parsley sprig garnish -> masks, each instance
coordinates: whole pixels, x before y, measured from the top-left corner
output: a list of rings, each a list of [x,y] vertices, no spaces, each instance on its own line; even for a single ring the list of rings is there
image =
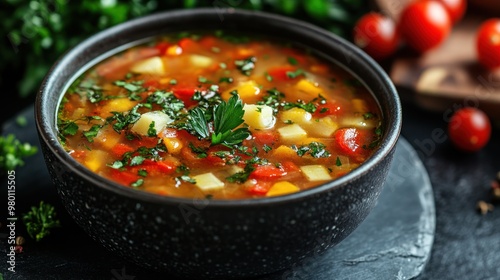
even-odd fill
[[[51,229],[56,227],[60,227],[60,221],[56,219],[56,215],[54,207],[41,201],[38,207],[33,206],[30,211],[23,216],[23,221],[26,226],[27,231],[30,236],[37,241],[39,241],[48,235],[49,235]]]
[[[197,107],[189,112],[190,117],[189,122],[195,133],[200,139],[211,139],[211,145],[223,144],[229,147],[240,143],[250,135],[248,128],[246,127],[236,128],[244,122],[243,117],[244,113],[242,100],[237,95],[233,95],[227,102],[223,101],[213,107],[213,115],[207,114],[208,109]],[[211,127],[213,127],[213,132],[211,132]]]

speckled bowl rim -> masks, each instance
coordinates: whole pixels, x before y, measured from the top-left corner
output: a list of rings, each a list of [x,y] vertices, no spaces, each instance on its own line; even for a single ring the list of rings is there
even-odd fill
[[[51,86],[65,71],[64,66],[77,56],[84,54],[88,46],[99,43],[101,39],[118,34],[131,27],[150,24],[155,21],[165,17],[190,17],[196,15],[233,14],[253,17],[257,20],[276,21],[306,30],[318,36],[327,38],[344,50],[348,51],[352,58],[363,64],[365,68],[380,81],[379,90],[385,90],[387,97],[387,102],[392,107],[387,109],[394,115],[384,117],[384,124],[387,130],[379,148],[370,158],[348,174],[324,184],[292,194],[274,197],[226,200],[211,199],[205,208],[234,207],[259,207],[271,205],[297,202],[313,196],[320,195],[347,184],[369,172],[394,149],[400,134],[402,122],[401,104],[396,90],[390,79],[385,72],[371,57],[349,42],[325,30],[311,24],[298,20],[274,14],[264,12],[241,10],[229,8],[224,10],[211,8],[201,8],[186,10],[175,10],[158,13],[132,20],[104,30],[88,38],[62,56],[49,71],[42,84],[36,98],[35,105],[35,119],[39,136],[47,145],[50,152],[66,165],[68,169],[98,187],[122,196],[143,202],[165,204],[184,204],[193,202],[193,198],[189,198],[162,196],[124,186],[96,174],[86,168],[71,157],[63,148],[59,142],[56,132],[54,119],[48,119],[48,103],[52,94]],[[380,99],[374,96],[380,104]],[[360,76],[355,73],[356,79]],[[62,91],[56,94],[63,95]],[[337,62],[345,68],[342,63]]]

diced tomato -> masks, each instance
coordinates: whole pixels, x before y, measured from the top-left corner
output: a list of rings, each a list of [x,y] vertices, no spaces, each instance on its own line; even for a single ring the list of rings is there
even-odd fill
[[[184,51],[188,52],[193,51],[199,47],[197,42],[190,38],[182,38],[178,43],[178,44],[182,49]]]
[[[122,143],[117,143],[111,150],[112,154],[116,157],[121,158],[126,152],[130,152],[134,151],[134,148],[126,144]]]
[[[275,131],[267,131],[263,130],[265,131],[256,131],[252,132],[252,136],[254,137],[256,143],[260,145],[266,145],[271,146],[279,140],[279,136],[277,132]]]
[[[159,88],[160,84],[158,80],[146,80],[148,81],[144,82],[143,87],[147,89],[154,88],[154,89]]]
[[[283,169],[288,173],[300,171],[300,169],[296,164],[291,161],[286,161],[282,163]]]
[[[110,173],[112,179],[117,182],[124,185],[129,186],[140,178],[135,171],[135,173],[127,170],[124,170],[112,169]]]
[[[268,192],[272,185],[272,183],[268,181],[257,181],[257,183],[246,189],[247,191],[248,192],[253,195],[264,195]]]
[[[136,172],[140,169],[145,169],[148,173],[149,174],[155,175],[160,174],[170,174],[174,172],[176,168],[177,167],[175,163],[170,161],[156,161],[148,159],[146,159],[142,164],[135,167],[134,166],[134,170],[136,170]]]
[[[294,72],[298,69],[296,67],[287,65],[285,66],[280,66],[269,68],[267,72],[273,79],[284,81],[293,79],[294,78],[290,78],[287,74],[289,72]]]
[[[155,147],[156,146],[158,142],[158,138],[154,137],[141,137],[140,139],[136,139],[132,140],[138,147],[142,147],[143,146],[149,148]]]
[[[335,141],[341,153],[351,157],[354,161],[360,162],[364,160],[368,154],[368,150],[366,146],[368,146],[371,140],[367,131],[354,128],[343,128],[336,131],[334,135]]]
[[[189,163],[193,164],[200,161],[201,160],[196,153],[193,152],[190,147],[186,146],[185,146],[181,149],[181,153],[182,159]]]
[[[217,42],[217,39],[215,37],[211,36],[205,36],[199,40],[199,44],[203,46],[203,47],[207,49],[211,49],[212,47],[216,46]]]
[[[332,100],[328,100],[325,104],[318,104],[317,107],[316,111],[314,112],[313,117],[322,117],[330,115],[341,115],[343,111],[343,108],[339,103]]]
[[[191,99],[197,90],[201,91],[201,89],[196,87],[181,87],[175,86],[177,87],[172,87],[172,90],[174,94],[174,96],[181,100],[185,103],[185,107],[189,107],[197,103]]]
[[[279,178],[287,174],[287,172],[273,165],[261,165],[263,166],[259,166],[255,167],[255,170],[251,173],[249,177],[253,179],[264,180],[271,180]]]
[[[155,48],[158,49],[160,54],[163,55],[165,54],[167,50],[170,45],[168,42],[164,42],[164,41],[162,42],[158,42],[160,43],[156,44]]]

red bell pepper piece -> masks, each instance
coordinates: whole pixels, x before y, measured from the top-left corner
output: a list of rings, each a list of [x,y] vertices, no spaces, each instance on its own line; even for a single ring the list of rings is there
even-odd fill
[[[298,69],[297,68],[293,66],[286,65],[284,66],[280,66],[269,68],[267,72],[273,79],[281,81],[291,80],[295,78],[290,78],[287,73],[290,72],[294,72]]]
[[[250,178],[260,180],[270,180],[277,179],[287,174],[288,173],[284,170],[273,165],[263,165],[261,166],[256,166],[254,171],[251,172],[249,176]]]

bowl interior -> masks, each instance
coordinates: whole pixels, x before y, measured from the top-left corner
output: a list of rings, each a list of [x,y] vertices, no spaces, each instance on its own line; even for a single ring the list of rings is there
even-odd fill
[[[246,206],[269,203],[281,203],[302,198],[310,195],[317,194],[343,184],[369,171],[378,162],[387,156],[394,147],[400,132],[401,122],[401,108],[396,90],[384,71],[368,56],[350,43],[328,32],[309,24],[277,15],[259,12],[243,11],[231,9],[210,9],[183,10],[157,14],[131,21],[106,30],[91,37],[72,49],[55,64],[44,81],[37,97],[35,112],[39,135],[53,153],[69,167],[72,171],[102,187],[120,194],[160,203],[176,203],[189,201],[189,199],[159,196],[125,187],[98,176],[82,166],[67,154],[57,140],[56,118],[58,105],[62,96],[73,80],[98,62],[131,46],[139,44],[159,35],[184,31],[225,30],[243,33],[264,35],[273,39],[287,41],[312,49],[318,55],[341,66],[362,82],[371,92],[379,104],[383,117],[384,134],[379,149],[362,165],[346,175],[326,184],[296,193],[284,196],[258,199],[234,200],[212,200],[210,207],[230,205]]]

